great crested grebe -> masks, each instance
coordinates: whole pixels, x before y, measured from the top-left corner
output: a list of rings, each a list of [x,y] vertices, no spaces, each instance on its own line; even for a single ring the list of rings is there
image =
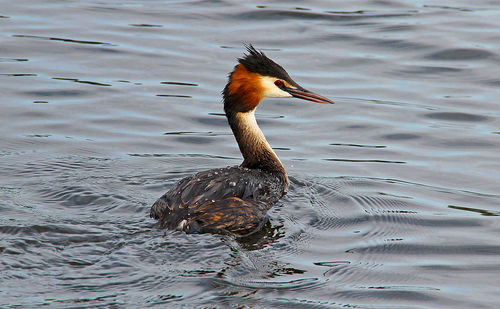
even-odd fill
[[[153,204],[150,213],[151,217],[158,220],[160,227],[180,230],[190,233],[215,232],[230,232],[241,235],[247,234],[257,230],[265,221],[268,209],[285,194],[289,183],[285,168],[266,140],[256,121],[254,113],[260,101],[267,97],[295,97],[315,102],[334,104],[330,100],[305,89],[294,82],[283,68],[250,45],[246,47],[249,54],[237,60],[239,63],[229,75],[229,80],[223,91],[224,109],[229,123],[244,159],[242,165],[203,171],[180,180],[176,185]]]

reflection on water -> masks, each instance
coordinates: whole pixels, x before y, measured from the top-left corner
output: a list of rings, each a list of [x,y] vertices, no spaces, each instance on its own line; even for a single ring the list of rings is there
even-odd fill
[[[498,14],[500,5],[470,2],[433,5],[411,2],[301,2],[300,7],[283,3],[257,5],[228,2],[166,2],[129,0],[73,3],[12,1],[0,7],[1,71],[0,208],[0,306],[43,307],[217,307],[412,308],[419,307],[490,308],[498,305],[497,291],[500,248],[498,223],[500,194],[498,153],[499,141]],[[148,215],[150,204],[182,177],[204,169],[239,164],[241,156],[222,112],[220,93],[231,70],[243,51],[243,43],[252,43],[285,67],[301,85],[335,100],[336,104],[327,112],[320,106],[291,99],[265,100],[256,114],[267,138],[287,168],[291,183],[288,194],[269,213],[269,220],[259,232],[242,238],[225,235],[188,235],[179,232],[158,230]]]

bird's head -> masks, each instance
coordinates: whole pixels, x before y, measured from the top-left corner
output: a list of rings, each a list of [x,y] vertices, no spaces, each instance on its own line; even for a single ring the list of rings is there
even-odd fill
[[[247,48],[248,54],[243,57],[238,59],[239,63],[229,75],[229,80],[223,92],[226,112],[229,110],[236,112],[248,112],[254,110],[263,98],[294,97],[319,103],[333,104],[334,102],[328,99],[303,88],[295,82],[281,66],[256,49],[251,44]]]

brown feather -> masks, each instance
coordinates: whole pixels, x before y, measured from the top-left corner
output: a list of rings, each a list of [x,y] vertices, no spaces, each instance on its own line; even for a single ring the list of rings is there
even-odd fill
[[[160,227],[172,229],[181,229],[189,233],[206,232],[213,232],[219,229],[239,234],[245,234],[260,226],[268,209],[285,194],[288,182],[284,175],[277,173],[267,172],[257,169],[251,169],[235,166],[204,171],[183,179],[153,204],[151,208],[151,217],[158,220]],[[186,224],[182,224],[185,219]]]
[[[235,67],[229,82],[229,95],[245,98],[245,100],[239,103],[242,104],[249,110],[255,109],[263,98],[263,90],[260,83],[260,74],[249,72],[244,65],[240,64]]]

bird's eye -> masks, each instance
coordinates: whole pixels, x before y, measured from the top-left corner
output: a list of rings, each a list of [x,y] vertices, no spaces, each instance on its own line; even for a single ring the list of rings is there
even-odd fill
[[[276,86],[280,88],[283,87],[284,84],[283,81],[280,80],[276,80],[274,83]]]

